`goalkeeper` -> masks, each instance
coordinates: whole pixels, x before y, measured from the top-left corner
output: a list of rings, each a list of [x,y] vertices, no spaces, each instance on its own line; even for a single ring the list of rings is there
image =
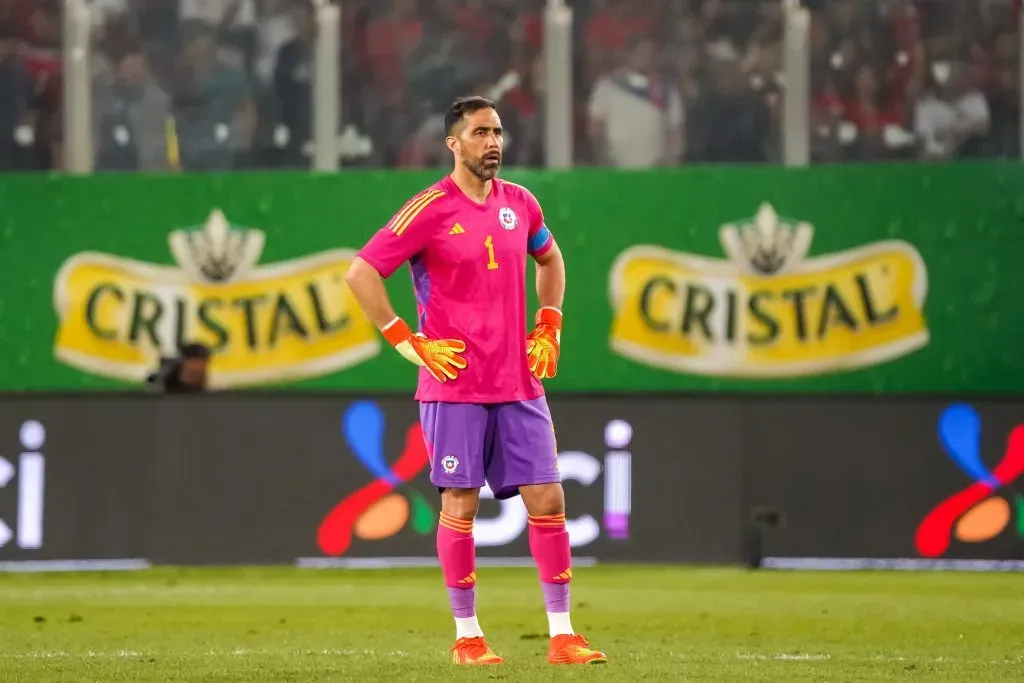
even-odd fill
[[[551,637],[547,658],[553,664],[582,664],[606,662],[605,654],[591,649],[586,639],[574,631],[569,618],[570,548],[553,426],[540,379],[555,377],[558,362],[565,275],[563,259],[534,196],[524,187],[497,179],[503,153],[503,130],[494,105],[484,98],[459,98],[446,113],[446,144],[454,158],[454,172],[412,198],[364,247],[348,271],[347,282],[366,314],[398,352],[420,368],[416,394],[430,463],[430,476],[442,499],[436,545],[456,624],[456,641],[451,651],[455,664],[499,664],[503,661],[487,644],[475,611],[476,566],[473,527],[482,487],[487,483],[498,500],[520,495],[528,512],[530,550],[538,566]],[[393,312],[383,282],[408,260],[418,307],[418,333]],[[526,329],[526,255],[536,260],[539,307],[529,335]]]

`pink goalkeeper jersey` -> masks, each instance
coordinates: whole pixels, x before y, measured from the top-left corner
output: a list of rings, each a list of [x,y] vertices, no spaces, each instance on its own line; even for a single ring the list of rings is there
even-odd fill
[[[526,353],[527,318],[526,287],[527,254],[538,257],[551,248],[554,239],[545,224],[541,207],[532,194],[522,186],[496,179],[485,204],[473,202],[449,176],[412,198],[358,253],[386,279],[409,260],[418,311],[419,331],[431,338],[453,338],[465,341],[467,366],[454,381],[440,383],[421,367],[415,398],[423,402],[496,403],[535,399],[544,393],[542,386],[529,371]]]

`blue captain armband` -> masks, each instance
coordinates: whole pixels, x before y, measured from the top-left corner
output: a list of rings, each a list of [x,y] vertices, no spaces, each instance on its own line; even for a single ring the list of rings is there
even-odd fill
[[[552,240],[552,234],[546,225],[542,225],[541,229],[535,234],[528,239],[528,251],[532,256],[543,250]]]

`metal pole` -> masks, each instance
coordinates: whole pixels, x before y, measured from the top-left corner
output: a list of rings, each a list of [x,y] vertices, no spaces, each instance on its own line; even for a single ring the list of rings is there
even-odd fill
[[[547,168],[570,168],[573,164],[573,105],[572,10],[564,4],[564,0],[548,0],[545,15],[544,53],[545,57],[545,159]]]
[[[336,171],[341,163],[338,144],[340,99],[340,8],[325,0],[314,0],[317,29],[313,69],[314,75],[312,92],[313,140],[314,145],[313,166],[316,171]]]
[[[63,82],[62,86],[63,110],[63,158],[65,170],[73,174],[91,174],[93,167],[92,93],[89,63],[91,22],[89,6],[85,0],[64,0]]]
[[[807,166],[810,162],[810,142],[811,138],[810,121],[810,11],[799,6],[799,0],[782,0],[785,20],[783,122],[782,136],[784,165],[789,166]]]

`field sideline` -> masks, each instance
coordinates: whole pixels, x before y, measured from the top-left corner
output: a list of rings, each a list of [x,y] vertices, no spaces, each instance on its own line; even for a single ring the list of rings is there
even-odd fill
[[[34,683],[65,681],[260,681],[289,682],[363,680],[636,680],[1005,681],[1024,679],[1024,576],[1012,574],[873,572],[852,573],[750,572],[742,569],[610,566],[578,569],[573,591],[573,625],[610,656],[609,665],[558,670],[544,663],[547,635],[540,590],[533,569],[480,569],[478,612],[493,647],[509,661],[505,666],[483,670],[455,669],[446,655],[454,634],[438,569],[368,570],[303,570],[287,568],[158,569],[124,573],[0,575],[0,681]]]

